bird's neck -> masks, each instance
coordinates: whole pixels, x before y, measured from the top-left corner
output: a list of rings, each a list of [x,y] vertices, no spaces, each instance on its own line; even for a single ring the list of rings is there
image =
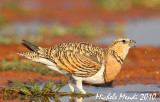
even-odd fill
[[[114,80],[114,79],[120,71],[121,67],[122,64],[117,60],[119,58],[116,58],[112,55],[114,54],[108,53],[106,57],[105,73],[104,75],[106,76],[104,76],[105,80],[106,83],[111,81]]]
[[[111,49],[110,48],[108,53],[114,57],[120,64],[123,64],[123,62],[126,56],[125,56],[123,52],[119,53],[121,52],[118,53],[117,51]]]
[[[110,46],[108,49],[109,53],[115,57],[117,59],[121,60],[123,62],[127,55],[130,48],[130,47],[114,46]]]

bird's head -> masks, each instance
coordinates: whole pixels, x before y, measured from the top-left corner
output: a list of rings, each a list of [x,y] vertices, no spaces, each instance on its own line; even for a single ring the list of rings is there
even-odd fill
[[[135,47],[136,46],[131,44],[133,43],[137,43],[135,41],[128,38],[118,38],[114,40],[110,46],[109,49],[110,50],[114,51],[124,60],[126,56],[127,55],[129,50],[131,47]]]

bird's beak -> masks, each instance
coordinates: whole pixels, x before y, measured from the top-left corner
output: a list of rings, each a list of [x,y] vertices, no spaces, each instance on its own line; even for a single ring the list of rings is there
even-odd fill
[[[136,43],[136,41],[132,40],[130,40],[130,43]],[[134,45],[128,45],[131,47],[137,47]]]

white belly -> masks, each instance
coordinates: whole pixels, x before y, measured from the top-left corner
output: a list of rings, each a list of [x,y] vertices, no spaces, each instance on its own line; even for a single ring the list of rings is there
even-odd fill
[[[94,75],[90,77],[82,78],[84,77],[78,77],[73,75],[72,77],[76,80],[82,80],[84,82],[92,84],[104,84],[105,83],[104,78],[104,74],[103,76],[105,68],[105,67],[106,66],[102,65],[101,69]]]
[[[55,65],[56,66],[46,66],[50,69],[53,70],[62,74],[67,74],[68,72],[64,70],[59,70],[62,68],[59,68],[59,67]]]
[[[61,70],[61,68],[57,66],[57,65],[50,61],[44,58],[37,58],[39,59],[36,58],[31,60],[33,60],[33,61],[42,63],[46,65],[47,65],[48,68],[55,71],[60,73],[63,74],[67,74],[68,72],[64,70]]]
[[[92,84],[101,84],[105,83],[104,78],[104,74],[103,76],[105,68],[105,67],[102,63],[102,66],[100,70],[94,75],[90,77],[82,78],[84,77],[79,77],[72,75],[72,77],[76,80],[82,80],[84,82]],[[33,61],[42,63],[46,65],[48,65],[46,66],[52,70],[56,71],[62,74],[67,74],[68,72],[64,70],[61,70],[61,68],[57,66],[57,65],[50,61],[44,58],[41,58],[37,59],[32,59]]]

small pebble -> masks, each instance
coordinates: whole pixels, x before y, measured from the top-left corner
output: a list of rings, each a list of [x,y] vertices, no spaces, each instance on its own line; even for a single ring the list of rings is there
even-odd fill
[[[147,53],[147,51],[144,52]]]
[[[153,58],[152,61],[155,61]]]
[[[159,72],[156,73],[159,74]]]

